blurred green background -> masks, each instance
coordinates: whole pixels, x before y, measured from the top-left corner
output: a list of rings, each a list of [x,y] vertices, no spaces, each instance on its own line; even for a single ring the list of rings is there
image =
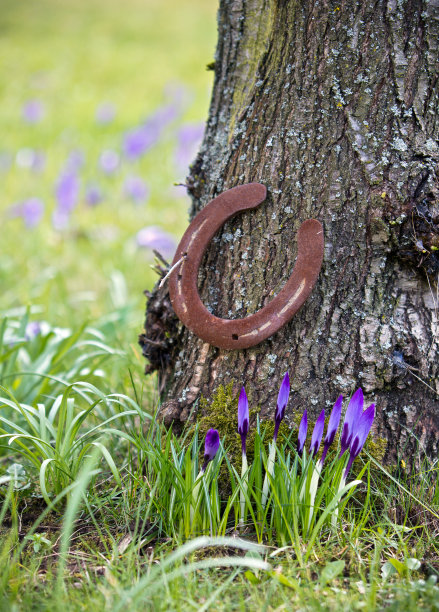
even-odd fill
[[[130,314],[118,340],[139,357],[139,368],[144,365],[137,348],[137,335],[142,329],[144,305],[143,290],[152,286],[157,278],[152,269],[154,240],[177,242],[186,226],[189,201],[184,188],[173,185],[184,181],[199,144],[207,114],[213,75],[205,66],[213,60],[216,40],[216,0],[68,0],[1,0],[0,21],[0,122],[1,306],[1,313],[14,316],[30,306],[32,318],[72,328],[110,313],[115,308],[130,305]],[[171,257],[172,246],[166,245],[165,256]],[[137,233],[145,227],[150,229],[140,237]]]

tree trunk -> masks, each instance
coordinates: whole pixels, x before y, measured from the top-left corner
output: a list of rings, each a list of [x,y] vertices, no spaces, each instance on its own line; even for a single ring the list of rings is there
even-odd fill
[[[325,228],[324,267],[308,301],[285,328],[259,345],[245,350],[221,350],[204,343],[179,323],[169,339],[163,322],[162,301],[156,291],[148,309],[144,351],[151,361],[150,370],[159,368],[165,422],[184,422],[201,394],[210,399],[220,384],[232,382],[237,393],[243,383],[265,418],[273,414],[281,378],[288,369],[293,386],[286,417],[307,407],[314,416],[324,407],[329,409],[340,392],[347,396],[361,385],[367,401],[377,403],[375,433],[388,439],[388,459],[399,452],[408,456],[415,448],[437,458],[439,444],[439,352],[438,320],[439,204],[438,202],[438,120],[439,0],[221,0],[214,87],[204,143],[190,173],[191,218],[224,189],[255,181],[267,186],[268,198],[258,209],[233,218],[213,240],[205,256],[199,279],[200,296],[209,310],[221,318],[241,318],[258,310],[279,292],[294,267],[298,226],[307,218],[318,218]],[[152,302],[162,304],[153,314]]]

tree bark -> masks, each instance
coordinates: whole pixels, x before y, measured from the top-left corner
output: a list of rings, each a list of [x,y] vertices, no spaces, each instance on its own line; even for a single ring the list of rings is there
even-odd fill
[[[234,351],[217,349],[204,343],[181,325],[166,338],[166,324],[154,338],[163,343],[160,356],[152,359],[150,369],[158,368],[164,402],[162,408],[165,421],[185,422],[201,394],[210,399],[219,385],[233,382],[237,392],[244,383],[264,418],[273,415],[280,380],[288,369],[293,387],[286,418],[307,407],[315,417],[322,407],[330,408],[339,393],[348,396],[360,385],[368,402],[377,402],[375,433],[388,439],[388,459],[418,450],[437,458],[439,442],[439,353],[438,316],[439,224],[438,182],[439,166],[438,76],[439,0],[393,0],[369,2],[346,0],[221,0],[218,18],[219,37],[215,65],[215,80],[205,138],[188,180],[193,202],[191,218],[219,193],[240,184],[256,181],[268,186],[268,200],[256,210],[236,217],[213,239],[200,272],[199,287],[204,304],[218,317],[239,318],[255,312],[277,294],[291,273],[296,256],[295,237],[298,227],[307,218],[319,218],[325,229],[325,257],[319,280],[306,304],[281,331],[254,348]],[[151,313],[147,308],[146,339],[150,331]]]

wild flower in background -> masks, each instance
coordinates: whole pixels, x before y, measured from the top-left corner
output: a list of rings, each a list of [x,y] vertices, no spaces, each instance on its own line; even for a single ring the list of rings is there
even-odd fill
[[[155,226],[149,226],[142,229],[137,233],[136,239],[138,247],[153,249],[161,253],[165,259],[170,259],[174,254],[176,247],[176,241],[172,236],[160,228]]]
[[[100,203],[103,199],[103,195],[102,191],[100,187],[97,183],[90,183],[86,186],[85,195],[85,199],[86,203],[90,206],[94,206]]]
[[[123,190],[125,195],[132,200],[135,204],[140,204],[146,201],[148,196],[148,188],[145,182],[141,177],[132,175],[125,178],[123,186]]]
[[[177,146],[175,152],[175,159],[178,169],[182,171],[186,171],[190,164],[194,159],[201,145],[205,127],[205,123],[195,123],[193,124],[186,124],[179,129],[177,135]]]
[[[42,328],[40,322],[36,321],[31,321],[26,325],[25,334],[25,338],[27,341],[31,340],[42,333]]]
[[[105,125],[111,123],[114,119],[116,114],[116,110],[114,105],[110,102],[103,102],[97,107],[95,115],[95,119],[98,124]]]
[[[57,205],[52,215],[52,222],[55,229],[60,230],[64,229],[68,226],[71,213],[77,204],[79,198],[80,182],[76,171],[66,167],[61,173],[56,184],[55,193]]]
[[[248,466],[246,452],[246,440],[249,428],[249,416],[248,399],[244,387],[242,387],[238,402],[238,432],[241,438],[242,456],[242,462],[241,477],[244,481],[243,488],[240,493],[241,514],[240,519],[240,524],[244,524],[245,500],[245,493],[244,491],[247,487],[248,480],[246,477]]]
[[[38,225],[42,218],[44,213],[44,204],[40,198],[33,197],[13,206],[9,210],[9,216],[14,217],[21,217],[25,225],[28,229],[32,229]]]
[[[159,140],[165,127],[177,117],[177,110],[175,106],[171,104],[163,107],[154,113],[144,122],[140,125],[126,132],[123,139],[122,148],[124,154],[127,159],[131,161],[135,161],[141,157],[155,145]]]
[[[98,164],[100,168],[105,174],[110,175],[114,174],[118,170],[120,163],[120,155],[115,151],[111,149],[107,149],[102,152],[99,158]]]
[[[219,432],[215,429],[209,429],[206,434],[205,440],[204,459],[203,465],[200,472],[204,473],[207,467],[208,463],[213,460],[219,448],[220,441]]]
[[[30,124],[34,124],[40,122],[43,118],[45,114],[45,109],[43,104],[40,100],[34,99],[28,101],[23,105],[22,110],[22,116],[24,121]]]

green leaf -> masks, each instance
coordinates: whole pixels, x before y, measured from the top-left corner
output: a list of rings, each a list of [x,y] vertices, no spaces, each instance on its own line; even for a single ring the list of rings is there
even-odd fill
[[[421,563],[418,559],[414,558],[408,558],[407,560],[406,558],[405,564],[406,568],[410,570],[417,570],[420,568],[421,564]]]
[[[253,585],[256,585],[260,583],[261,582],[259,578],[257,578],[255,574],[249,570],[247,570],[244,574],[245,578]]]
[[[330,562],[329,561],[323,569],[320,576],[320,584],[323,586],[334,580],[337,576],[343,572],[346,563],[342,560]]]
[[[299,584],[296,580],[288,578],[281,573],[277,571],[271,571],[273,572],[269,572],[272,577],[276,579],[279,583],[285,586],[294,590],[298,590],[299,588]]]

